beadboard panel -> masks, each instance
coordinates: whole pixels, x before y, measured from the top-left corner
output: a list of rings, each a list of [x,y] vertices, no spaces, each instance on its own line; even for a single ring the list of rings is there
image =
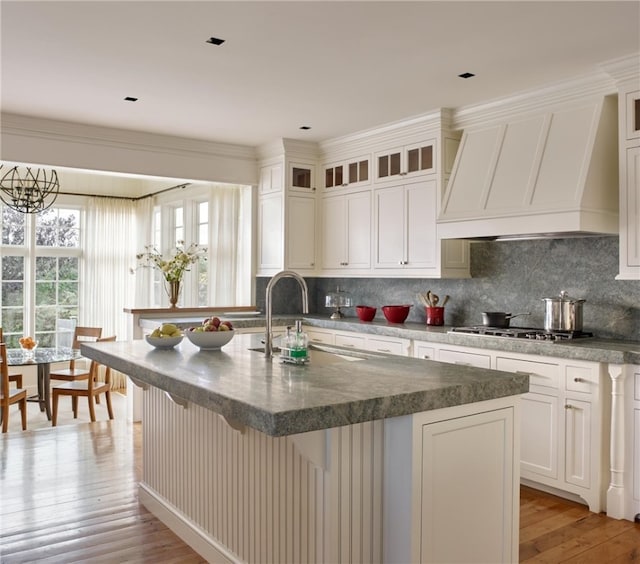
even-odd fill
[[[212,546],[220,546],[238,562],[382,562],[382,477],[383,423],[378,421],[327,430],[322,448],[326,448],[325,468],[315,465],[300,453],[293,440],[286,437],[272,438],[248,427],[239,433],[213,412],[192,404],[184,408],[170,401],[162,391],[152,387],[144,393],[143,456],[143,487],[164,502],[178,517],[182,523],[190,523],[195,531],[210,538]],[[300,434],[295,441],[305,440]]]

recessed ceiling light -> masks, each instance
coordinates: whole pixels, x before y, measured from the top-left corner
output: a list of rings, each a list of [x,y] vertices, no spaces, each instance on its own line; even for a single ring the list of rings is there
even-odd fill
[[[475,76],[475,74],[468,72],[464,72],[466,73],[459,74],[458,77],[465,79],[467,79]]]
[[[134,102],[139,100],[138,99],[137,97],[132,97],[128,96],[123,99],[126,101]]]
[[[310,130],[311,128],[311,126],[302,126],[298,129],[305,130]]]
[[[214,37],[211,37],[205,42],[218,46],[224,43],[225,41],[226,40]]]

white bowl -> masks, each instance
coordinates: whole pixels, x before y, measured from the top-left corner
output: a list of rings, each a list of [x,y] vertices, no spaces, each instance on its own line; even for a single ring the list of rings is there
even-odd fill
[[[202,350],[218,350],[232,340],[235,331],[231,330],[229,331],[185,331],[185,334],[191,342]]]
[[[176,336],[170,337],[153,337],[149,335],[145,335],[146,341],[152,346],[159,349],[167,349],[172,348],[179,344],[183,339],[183,335]]]

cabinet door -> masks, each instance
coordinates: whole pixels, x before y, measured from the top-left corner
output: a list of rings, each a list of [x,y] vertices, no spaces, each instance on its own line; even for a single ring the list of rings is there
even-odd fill
[[[438,259],[436,231],[436,185],[435,180],[408,185],[405,189],[406,243],[405,260],[405,267],[410,268],[436,268]]]
[[[294,191],[310,193],[316,190],[315,167],[314,165],[309,163],[291,162],[289,165],[289,188]]]
[[[286,235],[287,245],[287,268],[298,270],[311,270],[315,268],[315,198],[310,198],[289,196],[287,200],[288,227]]]
[[[347,195],[347,223],[346,230],[347,238],[346,242],[347,248],[347,264],[350,269],[368,269],[371,265],[371,195],[369,191]]]
[[[365,337],[361,335],[343,334],[335,334],[335,345],[340,346],[362,349],[366,349],[366,342]]]
[[[443,362],[454,364],[458,364],[466,366],[472,366],[480,368],[491,368],[491,359],[490,355],[447,349],[444,348],[437,351],[437,360]]]
[[[274,194],[259,199],[258,208],[259,238],[259,247],[258,251],[259,271],[279,270],[283,268],[284,261],[283,250],[284,252],[283,237],[284,235],[282,194]]]
[[[282,191],[283,185],[283,165],[279,163],[279,164],[262,167],[260,170],[259,190],[261,194]]]
[[[567,398],[564,405],[565,419],[565,482],[588,488],[591,482],[590,470],[591,452],[591,403]]]
[[[313,329],[309,328],[304,328],[307,334],[310,341],[315,343],[319,343],[327,345],[331,345],[335,344],[335,335],[333,331],[328,330],[324,330],[316,328]]]
[[[626,181],[621,184],[620,233],[620,247],[621,277],[635,280],[640,272],[640,147],[627,149],[626,158]]]
[[[513,454],[514,436],[513,413],[511,409],[502,409],[465,417],[456,418],[423,426],[422,439],[421,492],[417,493],[420,504],[420,562],[429,563],[456,562],[513,562],[517,555],[517,529],[514,525],[517,521],[517,504],[514,499],[517,494],[517,471],[513,467]]]
[[[629,140],[640,138],[640,91],[634,91],[626,94],[626,138]]]
[[[405,228],[406,224],[405,211],[405,194],[404,185],[395,187],[378,189],[374,191],[375,205],[374,217],[375,225],[374,265],[378,268],[401,268],[405,261]]]
[[[322,199],[322,269],[344,269],[347,265],[347,251],[346,247],[347,235],[347,211],[344,197],[328,197]]]
[[[378,336],[368,336],[366,344],[368,350],[375,352],[379,352],[388,354],[392,354],[404,356],[408,356],[410,345],[410,340],[398,338],[397,339]]]
[[[522,396],[521,407],[521,473],[523,477],[530,477],[535,480],[537,474],[558,480],[558,397],[544,394],[530,392]]]

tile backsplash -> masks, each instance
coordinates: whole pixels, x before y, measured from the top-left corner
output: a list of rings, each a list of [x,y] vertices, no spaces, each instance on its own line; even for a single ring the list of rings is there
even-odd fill
[[[425,323],[425,312],[416,295],[431,290],[442,298],[450,294],[450,300],[446,307],[445,324],[454,326],[481,325],[483,311],[530,312],[531,315],[513,319],[512,326],[543,327],[545,306],[541,298],[556,296],[564,289],[571,297],[586,299],[583,308],[583,329],[594,333],[597,337],[640,341],[640,281],[615,280],[618,270],[618,236],[595,237],[489,242],[478,242],[471,245],[471,278],[462,280],[446,279],[382,278],[306,278],[309,288],[311,313],[329,316],[332,310],[325,307],[325,294],[338,288],[352,294],[355,303],[379,307],[375,318],[383,318],[380,306],[390,304],[413,304],[408,321]],[[300,313],[301,301],[295,280],[280,280],[273,292],[273,313]],[[256,305],[264,312],[264,294],[268,278],[258,278],[256,285]],[[355,308],[345,308],[346,316],[355,316]]]

